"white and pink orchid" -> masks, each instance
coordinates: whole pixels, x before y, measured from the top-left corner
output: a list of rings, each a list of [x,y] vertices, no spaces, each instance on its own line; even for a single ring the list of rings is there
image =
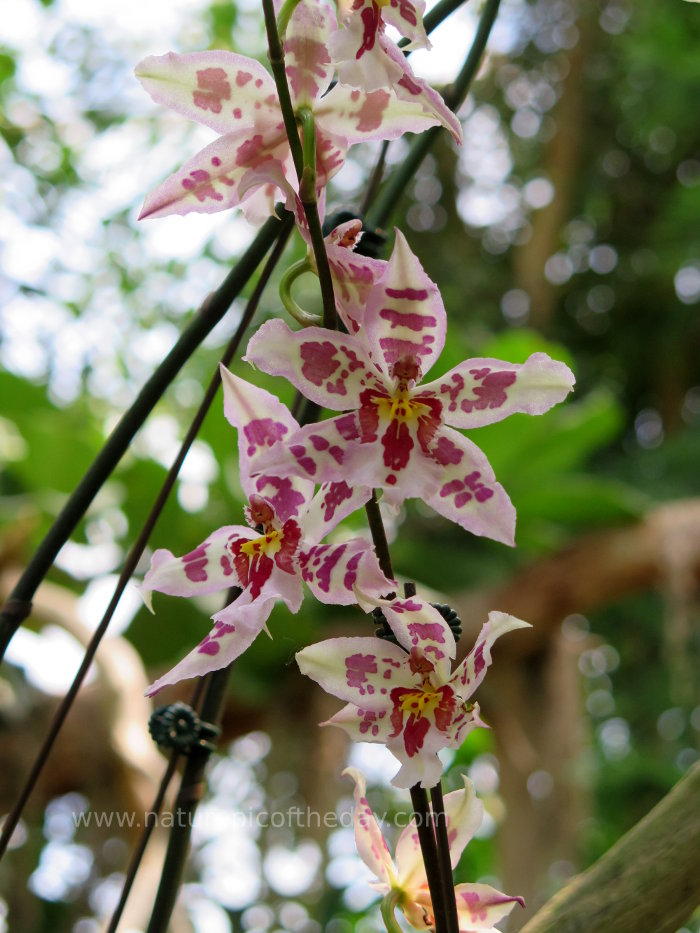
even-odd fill
[[[399,99],[420,102],[427,112],[431,112],[451,134],[457,143],[461,145],[463,134],[460,122],[437,91],[414,73],[404,53],[385,33],[385,22],[395,26],[405,36],[412,39],[406,49],[431,48],[430,43],[424,29],[422,18],[425,2],[413,4],[408,0],[384,0],[378,4],[375,0],[352,0],[339,3],[339,17],[344,25],[329,37],[329,49],[341,83],[370,92],[383,88],[391,88]]]
[[[522,365],[484,358],[466,360],[432,383],[418,384],[439,356],[446,340],[446,314],[440,294],[398,230],[393,253],[380,278],[370,287],[364,308],[355,308],[349,328],[358,332],[344,335],[313,326],[294,333],[281,319],[265,323],[249,342],[246,359],[265,372],[286,378],[311,400],[342,415],[306,427],[261,457],[259,467],[283,475],[305,475],[320,483],[352,476],[358,484],[383,488],[389,505],[397,505],[407,498],[421,498],[436,511],[475,534],[514,544],[515,510],[482,451],[455,428],[470,429],[498,421],[516,412],[541,414],[565,398],[575,381],[568,366],[536,352]]]
[[[222,367],[225,416],[237,430],[242,486],[250,502],[244,513],[249,525],[222,526],[191,552],[179,559],[166,549],[157,550],[140,589],[149,605],[152,591],[192,598],[238,586],[243,592],[227,607],[213,616],[214,627],[197,647],[148,689],[149,696],[168,684],[226,666],[241,654],[263,629],[276,600],[282,600],[293,613],[298,612],[303,599],[302,580],[322,603],[347,604],[356,603],[355,586],[378,595],[391,590],[394,584],[383,576],[369,541],[357,537],[335,544],[319,543],[341,520],[368,500],[370,489],[350,486],[343,481],[324,485],[314,496],[314,483],[306,479],[277,477],[266,473],[251,479],[251,470],[266,447],[293,435],[300,427],[286,407],[273,395],[243,381]]]
[[[462,128],[460,122],[441,97],[425,80],[415,75],[403,51],[385,33],[385,22],[395,26],[405,36],[411,38],[407,50],[431,47],[423,25],[422,17],[425,6],[424,2],[414,4],[407,0],[384,1],[378,4],[373,0],[354,0],[350,3],[340,2],[339,17],[343,26],[329,37],[329,49],[333,62],[337,66],[339,82],[371,92],[381,88],[391,88],[400,99],[420,101],[427,111],[432,112],[443,126],[448,129],[458,144],[462,143]]]
[[[251,217],[258,218],[271,213],[275,195],[272,187],[240,189],[245,174],[269,161],[277,162],[292,185],[297,183],[274,79],[258,61],[232,52],[210,51],[147,57],[136,68],[137,77],[154,100],[222,134],[147,197],[140,218],[199,212],[210,213],[241,205]],[[294,110],[305,107],[313,112],[317,137],[317,184],[320,191],[341,167],[348,147],[362,141],[395,139],[407,132],[419,132],[442,121],[432,105],[419,96],[403,99],[389,88],[367,92],[338,84],[328,91],[335,70],[328,49],[328,41],[337,28],[335,13],[330,3],[301,0],[289,21],[284,42],[287,76]]]
[[[356,768],[347,768],[343,773],[351,777],[355,783],[354,833],[358,854],[377,878],[369,884],[384,896],[396,892],[396,903],[410,924],[420,930],[435,929],[435,920],[415,820],[411,821],[400,835],[395,848],[395,860],[391,855],[379,825],[366,798],[366,780]],[[522,898],[505,895],[488,885],[463,883],[455,886],[455,893],[460,933],[498,933],[494,925],[510,913],[516,903],[525,906]],[[463,777],[464,788],[447,794],[444,799],[444,810],[452,869],[456,867],[464,849],[483,821],[483,805],[476,797],[473,785],[467,777]]]
[[[380,605],[399,645],[371,637],[351,637],[330,639],[303,649],[295,655],[301,671],[319,683],[323,689],[345,701],[347,705],[323,725],[338,725],[354,740],[385,744],[402,765],[392,782],[395,786],[407,788],[419,783],[427,788],[439,782],[443,768],[437,753],[441,748],[457,748],[472,729],[484,725],[479,718],[479,707],[468,701],[482,681],[491,662],[490,649],[497,638],[513,629],[529,627],[526,623],[502,612],[491,612],[471,652],[453,673],[450,666],[456,652],[453,633],[438,611],[415,596],[390,602],[364,598],[364,609]]]

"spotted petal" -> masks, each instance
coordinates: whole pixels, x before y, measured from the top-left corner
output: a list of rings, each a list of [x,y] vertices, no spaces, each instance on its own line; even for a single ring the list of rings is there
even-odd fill
[[[384,53],[377,36],[381,23],[380,12],[373,2],[370,0],[358,17],[353,14],[344,26],[330,37],[329,50],[338,71],[338,80],[343,84],[370,92],[380,89],[392,87],[402,76],[402,70]]]
[[[264,626],[274,606],[274,598],[263,599],[247,602],[244,593],[236,601],[215,617],[214,626],[206,637],[188,655],[166,674],[154,682],[147,690],[147,695],[151,697],[167,685],[176,683],[184,679],[203,675],[211,671],[225,667],[242,654],[252,643]]]
[[[434,666],[438,680],[443,683],[448,679],[451,669],[450,660],[456,656],[456,646],[454,636],[449,626],[439,612],[432,606],[417,597],[400,598],[390,601],[365,598],[367,591],[358,583],[358,593],[362,598],[361,607],[371,612],[372,607],[380,607],[398,642],[408,652],[414,651],[427,658]]]
[[[363,506],[371,496],[371,489],[367,486],[350,486],[343,480],[338,482],[324,483],[318,491],[309,505],[302,522],[305,543],[310,545],[317,544],[345,518]]]
[[[454,688],[465,702],[472,695],[484,679],[487,670],[491,663],[491,647],[500,636],[515,629],[531,627],[525,622],[505,613],[493,611],[488,614],[488,620],[483,626],[473,649],[455,671],[450,681]]]
[[[357,333],[362,325],[364,318],[365,308],[371,289],[383,274],[387,265],[386,261],[364,256],[353,250],[361,232],[362,224],[360,220],[350,220],[333,229],[325,239],[328,259],[333,280],[336,303],[340,316],[351,333]]]
[[[378,710],[363,710],[350,702],[328,720],[320,725],[332,725],[343,729],[352,741],[386,744],[393,729],[388,709]]]
[[[573,373],[564,363],[553,360],[545,353],[534,353],[521,365],[488,358],[472,359],[459,364],[441,378],[421,388],[435,394],[442,399],[445,422],[459,428],[470,429],[498,421],[516,412],[540,415],[563,400],[572,389],[575,381]]]
[[[356,768],[348,767],[342,773],[352,778],[355,783],[354,793],[355,805],[353,817],[355,841],[359,856],[379,880],[391,888],[396,876],[393,862],[383,835],[366,797],[366,782],[364,777]]]
[[[339,482],[349,475],[357,486],[372,486],[373,468],[372,458],[361,457],[362,447],[354,441],[359,437],[359,427],[356,413],[351,412],[326,420],[304,426],[285,444],[278,445],[261,455],[257,468],[260,472],[275,473],[280,476],[296,475],[307,476],[319,483]]]
[[[274,475],[251,476],[262,453],[278,442],[285,443],[300,427],[287,408],[276,396],[237,377],[222,365],[221,374],[224,397],[224,413],[227,419],[238,431],[239,466],[242,486],[247,496],[257,494],[268,498],[282,523],[292,516],[298,517],[305,512],[313,494],[314,486],[312,481],[296,477],[281,478]]]
[[[397,737],[392,735],[386,743],[388,750],[401,762],[401,767],[391,781],[394,786],[407,789],[417,784],[426,789],[435,786],[441,779],[444,768],[437,754],[441,749],[454,745],[450,736],[437,728],[431,720],[426,732],[420,736],[418,748],[414,747],[414,737],[406,735],[406,724]]]
[[[319,327],[310,327],[294,332],[283,321],[276,319],[263,324],[249,342],[245,359],[267,373],[286,378],[308,398],[320,405],[336,411],[358,407],[360,393],[365,387],[378,385],[376,371],[366,356],[363,345],[356,337],[335,332]]]
[[[183,215],[191,212],[210,213],[221,211],[239,205],[242,200],[241,183],[249,170],[272,158],[284,164],[288,160],[289,146],[282,124],[259,132],[237,129],[219,138],[201,151],[146,197],[139,219],[177,214]]]
[[[444,345],[446,330],[446,314],[438,288],[427,275],[419,261],[410,249],[402,233],[397,229],[394,249],[385,272],[370,293],[365,316],[365,337],[368,348],[379,348],[381,352],[378,362],[388,377],[395,377],[398,365],[408,378],[417,381],[428,371],[441,352]]]
[[[426,114],[434,116],[451,134],[459,146],[463,140],[463,135],[461,123],[447,105],[439,93],[432,88],[425,80],[415,75],[404,54],[394,43],[382,36],[379,43],[383,55],[390,60],[400,72],[398,79],[393,84],[394,91],[401,100],[412,101],[420,104]]]
[[[245,586],[232,557],[231,544],[237,541],[245,541],[257,537],[257,532],[245,526],[224,526],[211,534],[205,541],[192,551],[177,559],[169,550],[163,549],[156,550],[152,558],[150,567],[139,588],[146,603],[151,608],[151,592],[156,591],[178,596],[198,596],[220,591],[235,585]]]
[[[380,569],[375,553],[367,540],[354,538],[339,544],[320,544],[304,550],[300,553],[299,562],[302,578],[320,602],[343,605],[351,605],[357,602],[355,587],[377,595],[388,592],[394,586],[394,582],[386,579]]]
[[[180,54],[170,52],[161,56],[148,56],[136,66],[135,74],[154,101],[209,127],[221,134],[280,121],[280,112],[274,80],[262,65],[253,59],[228,51],[213,50]]]
[[[388,706],[388,692],[392,687],[412,685],[417,678],[408,668],[406,652],[397,646],[371,637],[349,637],[332,639],[310,646],[295,654],[301,672],[316,681],[326,691],[365,710],[382,710]]]
[[[495,925],[508,916],[516,904],[524,907],[525,903],[522,897],[505,895],[487,884],[460,884],[455,887],[455,892],[460,930],[467,930],[477,933],[500,933]]]
[[[313,107],[317,125],[326,134],[344,139],[349,145],[372,140],[391,140],[399,138],[406,132],[419,133],[440,122],[435,116],[426,113],[420,102],[399,99],[393,90],[381,89],[369,92],[338,84]]]
[[[333,73],[333,68],[328,50],[328,41],[330,36],[336,29],[336,18],[332,8],[328,3],[306,0],[301,0],[296,7],[287,27],[284,45],[285,51],[285,66],[294,108],[305,105],[309,106],[328,89]]]
[[[514,542],[515,510],[503,487],[496,481],[493,471],[485,455],[470,441],[458,432],[443,425],[435,435],[431,450],[434,457],[442,466],[439,482],[436,486],[426,492],[425,500],[435,511],[474,534],[485,536],[512,546]]]

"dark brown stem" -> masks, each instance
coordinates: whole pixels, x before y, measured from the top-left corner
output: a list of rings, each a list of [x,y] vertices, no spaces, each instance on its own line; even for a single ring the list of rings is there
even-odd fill
[[[3,857],[15,828],[82,684],[127,584],[133,574],[175,483],[185,457],[200,428],[218,390],[220,375],[218,366],[203,400],[183,441],[177,456],[170,469],[164,483],[135,543],[127,556],[110,602],[86,649],[83,660],[68,691],[58,707],[17,802],[4,821],[0,838],[0,859]],[[263,271],[244,313],[240,323],[222,358],[224,364],[229,363],[235,354],[256,310],[263,290],[281,254],[292,227],[292,217],[288,214],[279,232],[279,239]]]
[[[142,831],[136,847],[132,854],[127,870],[119,901],[104,933],[115,933],[121,918],[147,846],[158,819],[168,787],[175,772],[180,755],[177,749],[172,752],[151,808],[146,815]],[[205,685],[205,679],[200,677],[197,682],[190,701],[190,706],[196,709]]]
[[[192,827],[196,810],[204,790],[205,769],[211,754],[207,749],[192,750],[187,759],[174,809],[172,827],[158,889],[147,933],[166,933],[180,886],[187,858]],[[233,662],[228,667],[215,671],[208,675],[200,716],[202,722],[217,723],[220,717],[229,677],[233,668]]]
[[[432,815],[428,798],[427,791],[418,784],[410,788],[411,799],[416,821],[416,825],[430,893],[435,923],[435,933],[447,933],[448,929],[444,901],[444,891],[436,840],[433,828]]]
[[[446,925],[447,933],[459,933],[459,926],[453,877],[450,854],[447,826],[442,789],[442,785],[439,781],[430,791],[434,831],[437,842],[437,855],[440,866],[440,874],[442,885],[442,892],[446,914]]]
[[[390,580],[394,578],[393,570],[389,548],[377,497],[377,491],[373,489],[371,497],[365,505],[368,524],[380,567],[385,576]]]

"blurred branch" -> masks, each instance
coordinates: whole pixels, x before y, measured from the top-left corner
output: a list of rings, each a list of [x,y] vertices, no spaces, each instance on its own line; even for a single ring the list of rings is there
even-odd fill
[[[0,860],[6,851],[10,838],[77,695],[128,582],[135,570],[176,481],[187,453],[198,433],[220,385],[220,371],[217,367],[174,461],[136,540],[129,551],[123,565],[111,600],[86,649],[84,657],[69,689],[57,709],[48,732],[42,744],[17,802],[5,820],[0,835]],[[256,311],[263,291],[282,253],[291,230],[293,219],[292,214],[286,214],[284,220],[273,228],[278,240],[262,272],[236,330],[221,358],[225,366],[230,364]]]
[[[209,295],[173,348],[143,387],[133,404],[123,416],[104,446],[64,506],[37,550],[0,612],[0,663],[12,637],[21,624],[31,613],[34,594],[61,549],[128,448],[133,438],[184,364],[229,309],[234,299],[238,296],[277,237],[284,223],[275,216],[270,218],[260,230],[249,247],[218,289]]]
[[[593,930],[597,933],[638,933],[643,930],[659,933],[675,933],[700,902],[700,763],[697,763],[656,807],[589,869],[572,880],[539,911],[520,933],[579,933],[583,930]]]
[[[677,566],[677,554],[682,554],[687,568],[700,582],[700,497],[657,506],[638,524],[585,535],[553,555],[534,562],[499,586],[468,591],[461,594],[454,601],[465,628],[465,644],[469,644],[469,634],[475,634],[489,610],[496,609],[511,613],[530,622],[534,628],[524,637],[504,641],[498,652],[522,656],[535,654],[542,648],[567,615],[586,612],[631,593],[665,584],[670,568]]]

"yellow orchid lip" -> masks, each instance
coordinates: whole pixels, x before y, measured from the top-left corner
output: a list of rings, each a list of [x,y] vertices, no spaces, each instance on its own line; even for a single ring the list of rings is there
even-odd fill
[[[401,423],[409,423],[429,413],[428,406],[420,402],[412,400],[407,391],[402,390],[390,397],[383,396],[376,397],[372,400],[377,407],[380,417],[384,419]]]
[[[278,552],[281,546],[281,532],[276,530],[271,530],[264,535],[246,542],[240,546],[240,550],[250,558],[264,554],[271,556]]]

